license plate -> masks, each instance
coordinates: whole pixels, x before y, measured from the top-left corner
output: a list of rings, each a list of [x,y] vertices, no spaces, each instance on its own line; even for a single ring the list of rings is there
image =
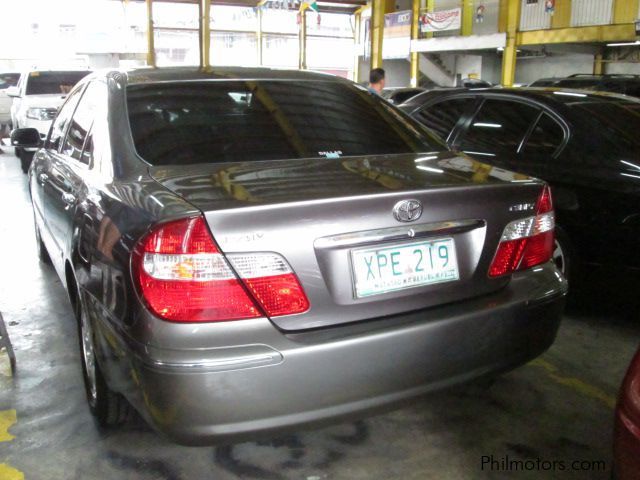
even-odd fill
[[[351,253],[352,266],[355,283],[355,294],[358,298],[421,286],[459,280],[459,275],[454,240],[450,238],[440,239],[386,247],[354,250]]]

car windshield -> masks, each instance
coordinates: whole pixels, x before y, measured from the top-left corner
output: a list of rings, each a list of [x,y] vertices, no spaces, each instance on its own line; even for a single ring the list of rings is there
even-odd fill
[[[20,74],[16,73],[0,73],[0,89],[6,89],[13,86],[16,86],[19,79]]]
[[[72,88],[83,78],[91,72],[87,71],[72,71],[40,72],[36,71],[30,73],[27,83],[26,90],[26,95],[61,94],[65,95],[69,93]]]
[[[249,81],[207,81],[138,85],[129,86],[127,90],[128,113],[135,146],[139,155],[152,165],[208,163],[319,157],[334,158],[343,156],[391,154],[441,150],[446,148],[429,130],[405,116],[386,102],[362,89],[344,82],[324,81],[253,80]]]

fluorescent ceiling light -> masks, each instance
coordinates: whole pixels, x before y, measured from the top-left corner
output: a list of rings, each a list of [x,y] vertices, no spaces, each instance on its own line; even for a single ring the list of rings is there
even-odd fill
[[[587,97],[587,94],[583,94],[570,92],[563,92],[555,91],[552,93],[556,95],[571,96],[576,97],[580,97],[582,98]]]
[[[486,156],[495,157],[496,155],[492,153],[479,152],[471,151],[465,151],[463,152],[472,156],[475,155]]]
[[[444,170],[430,167],[422,166],[417,166],[418,169],[435,173],[440,173],[440,174],[444,173]]]
[[[438,158],[438,156],[437,155],[433,155],[431,156],[427,156],[418,158],[413,161],[416,163],[433,160]]]
[[[630,46],[640,45],[640,41],[635,41],[634,42],[630,42],[610,43],[605,46],[611,47]]]
[[[501,124],[489,123],[481,122],[477,122],[472,125],[475,127],[495,128],[497,129],[502,128],[502,125]]]

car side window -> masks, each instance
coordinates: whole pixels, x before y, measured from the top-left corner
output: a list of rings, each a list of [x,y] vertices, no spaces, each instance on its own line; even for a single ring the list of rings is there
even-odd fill
[[[472,121],[458,148],[471,154],[490,156],[516,154],[523,140],[531,125],[538,117],[540,109],[523,103],[509,100],[493,99],[486,99]]]
[[[60,109],[51,126],[45,146],[46,149],[58,150],[62,141],[66,127],[70,119],[81,96],[82,89],[78,89],[71,93]]]
[[[89,158],[83,155],[83,147],[89,131],[94,120],[101,98],[102,85],[94,81],[87,86],[79,102],[71,120],[61,152],[85,164],[89,164]]]
[[[548,114],[545,113],[541,115],[526,142],[523,148],[522,153],[529,155],[546,155],[550,156],[554,154],[563,142],[564,138],[564,132],[562,126]]]
[[[475,98],[456,98],[445,100],[425,107],[413,116],[445,140],[447,139],[460,118],[465,112],[470,104],[475,102]]]

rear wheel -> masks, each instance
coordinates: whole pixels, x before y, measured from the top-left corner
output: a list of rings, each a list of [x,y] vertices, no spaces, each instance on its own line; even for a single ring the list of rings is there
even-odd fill
[[[85,389],[90,409],[96,420],[101,427],[115,426],[124,422],[131,416],[131,407],[124,397],[110,389],[107,385],[102,373],[96,356],[95,341],[95,334],[88,315],[79,294],[76,294],[75,304],[76,314],[78,321],[79,339]]]
[[[556,266],[567,280],[570,280],[572,276],[574,268],[575,258],[569,239],[562,229],[556,227],[554,249],[552,259]]]

